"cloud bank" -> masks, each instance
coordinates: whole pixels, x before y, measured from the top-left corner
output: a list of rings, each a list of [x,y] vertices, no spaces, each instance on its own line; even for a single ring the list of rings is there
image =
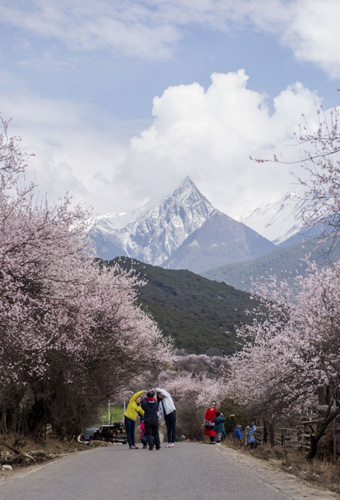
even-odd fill
[[[36,155],[30,162],[29,169],[30,177],[35,179],[42,194],[46,193],[52,202],[67,191],[77,200],[94,207],[96,214],[128,210],[140,206],[154,198],[169,193],[188,175],[215,206],[229,215],[236,217],[250,209],[295,189],[290,167],[268,164],[256,164],[249,156],[267,158],[282,150],[288,159],[297,155],[292,135],[302,120],[302,112],[311,127],[315,122],[320,102],[319,96],[298,82],[285,89],[272,101],[262,94],[248,88],[248,77],[243,69],[225,74],[216,73],[211,76],[211,83],[206,89],[197,83],[170,87],[153,100],[152,123],[131,138],[132,123],[130,128],[95,109],[82,107],[67,101],[47,99],[32,93],[22,91],[19,97],[19,89],[8,90],[1,106],[4,117],[15,116],[10,130],[23,137],[22,146],[25,151]]]
[[[137,199],[145,192],[155,196],[165,188],[176,187],[186,175],[190,176],[217,207],[231,216],[235,216],[261,204],[264,200],[274,199],[297,188],[292,185],[296,182],[288,167],[271,164],[258,164],[248,157],[268,158],[282,150],[288,160],[297,154],[293,133],[302,121],[302,112],[311,127],[316,123],[316,114],[321,102],[315,93],[297,83],[284,90],[270,104],[265,96],[248,88],[248,77],[243,69],[235,73],[221,74],[214,73],[211,77],[211,84],[206,90],[198,83],[169,87],[161,97],[155,97],[153,104],[153,123],[138,136],[133,138],[125,162],[121,166],[120,180],[125,176],[134,188],[134,194]]]
[[[47,39],[57,40],[75,51],[95,51],[101,49],[119,51],[136,57],[161,59],[172,57],[180,40],[184,38],[191,28],[200,27],[207,30],[235,33],[250,29],[272,33],[280,37],[281,43],[290,48],[298,60],[311,62],[321,68],[333,79],[340,76],[340,31],[337,26],[340,13],[340,3],[336,0],[255,0],[186,0],[139,0],[122,2],[118,0],[102,0],[95,2],[88,0],[61,0],[57,2],[53,0],[2,0],[0,7],[0,22]]]

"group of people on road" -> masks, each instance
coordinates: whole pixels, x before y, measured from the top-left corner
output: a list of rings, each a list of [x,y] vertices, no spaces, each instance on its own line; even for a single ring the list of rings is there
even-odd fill
[[[131,398],[124,414],[124,421],[129,449],[139,449],[135,442],[135,425],[138,414],[141,418],[141,430],[145,432],[142,435],[143,448],[149,448],[149,450],[160,450],[159,423],[159,416],[166,423],[168,443],[166,447],[170,448],[173,447],[176,439],[176,408],[171,395],[165,390],[160,388],[156,388],[148,391],[142,390],[134,394]],[[146,397],[142,398],[143,393],[146,393]]]
[[[220,445],[222,440],[225,436],[225,431],[224,424],[226,420],[222,412],[217,411],[217,405],[216,401],[212,401],[210,405],[205,414],[205,427],[204,434],[210,438],[210,444],[216,445],[214,444]]]
[[[135,428],[136,420],[139,414],[141,421],[141,440],[144,448],[160,450],[159,423],[159,416],[165,422],[167,433],[168,448],[173,447],[176,439],[176,408],[173,400],[170,394],[164,389],[160,388],[156,388],[148,391],[142,390],[134,394],[131,398],[124,414],[124,421],[129,449],[139,449],[135,442]],[[224,424],[226,419],[222,412],[218,411],[216,401],[212,401],[205,414],[205,425],[204,434],[210,438],[210,444],[216,445],[220,445],[223,438],[226,436]],[[255,437],[256,425],[246,426],[245,439],[246,444],[251,448],[255,447]],[[243,441],[243,436],[241,426],[237,425],[234,431],[234,438],[239,441]],[[142,397],[143,393],[147,395]]]

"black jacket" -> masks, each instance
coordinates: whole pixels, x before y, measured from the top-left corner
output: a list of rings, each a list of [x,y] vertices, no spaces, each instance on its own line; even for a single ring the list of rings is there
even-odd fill
[[[145,413],[143,418],[145,423],[149,422],[150,421],[157,421],[158,423],[158,403],[156,399],[154,398],[146,398],[142,400],[141,405]]]

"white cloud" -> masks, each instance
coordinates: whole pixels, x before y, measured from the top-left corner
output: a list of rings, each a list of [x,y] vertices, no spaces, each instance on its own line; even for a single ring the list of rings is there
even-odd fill
[[[94,2],[89,0],[61,0],[57,3],[53,0],[18,0],[15,4],[10,0],[3,0],[0,5],[0,23],[6,23],[29,33],[33,33],[48,39],[55,39],[67,45],[74,50],[94,51],[100,49],[113,49],[139,57],[162,58],[170,56],[172,46],[181,38],[179,31],[155,12],[150,2],[126,2],[103,0]]]
[[[11,135],[15,135],[22,138],[21,146],[22,150],[35,156],[30,158],[28,164],[28,179],[36,182],[41,195],[47,194],[48,201],[52,202],[69,192],[76,202],[83,202],[87,207],[93,206],[96,213],[102,213],[110,210],[110,204],[123,207],[127,202],[124,191],[119,189],[114,179],[116,166],[124,161],[128,140],[127,125],[105,115],[102,111],[91,107],[84,108],[70,101],[47,99],[18,87],[11,87],[16,83],[9,79],[7,88],[2,88],[0,99],[0,108],[2,116],[6,119],[13,117],[9,131]],[[130,123],[131,129],[136,129],[133,123]]]
[[[10,133],[21,136],[23,151],[37,155],[30,160],[29,172],[39,185],[40,193],[46,193],[51,202],[68,192],[77,200],[93,206],[96,214],[127,210],[140,206],[156,196],[167,194],[189,175],[215,206],[233,217],[291,190],[292,177],[289,172],[290,168],[271,164],[259,164],[250,160],[249,156],[267,158],[281,150],[289,156],[291,149],[296,159],[296,150],[290,146],[293,132],[301,121],[302,112],[311,125],[315,120],[320,101],[315,93],[297,83],[283,90],[271,103],[265,95],[248,89],[248,77],[243,69],[235,73],[213,74],[210,86],[206,89],[197,83],[168,87],[160,97],[154,97],[152,112],[153,116],[151,125],[143,128],[132,123],[122,123],[104,114],[102,110],[81,106],[70,101],[48,99],[28,91],[5,73],[0,74],[1,86],[0,109],[5,119],[13,117]]]
[[[318,0],[300,0],[293,3],[290,22],[286,24],[283,30],[283,41],[293,50],[296,57],[301,60],[312,62],[319,66],[329,74],[332,78],[339,78],[340,74],[340,32],[339,28],[340,8],[340,3],[336,0],[324,0],[321,2]]]
[[[264,200],[273,199],[291,190],[293,179],[287,167],[270,164],[258,164],[249,159],[249,155],[256,157],[270,157],[279,150],[283,150],[288,157],[293,140],[292,135],[301,122],[303,113],[312,126],[320,101],[316,94],[297,83],[284,90],[273,100],[274,112],[270,113],[265,96],[246,88],[248,78],[243,69],[236,73],[213,74],[211,84],[206,91],[198,83],[170,87],[160,96],[153,100],[153,124],[132,140],[129,154],[123,166],[124,173],[135,190],[137,198],[146,193],[151,197],[175,187],[186,175],[190,176],[213,203],[224,212],[234,217],[250,208],[261,204]]]
[[[45,38],[56,39],[74,50],[94,51],[100,49],[114,50],[137,57],[158,58],[166,58],[171,56],[177,44],[193,26],[209,30],[241,33],[245,30],[254,29],[271,33],[279,37],[294,53],[297,59],[314,63],[336,79],[340,74],[340,31],[337,26],[340,13],[340,3],[336,0],[253,0],[186,0],[134,0],[123,2],[119,0],[102,0],[94,2],[89,0],[18,0],[14,3],[10,0],[2,0],[0,7],[0,22],[16,27],[27,33],[33,32]]]

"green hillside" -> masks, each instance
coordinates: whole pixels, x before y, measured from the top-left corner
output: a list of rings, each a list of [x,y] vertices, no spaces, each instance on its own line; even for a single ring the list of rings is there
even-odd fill
[[[182,348],[191,353],[204,353],[210,348],[216,348],[226,354],[231,354],[237,347],[237,341],[235,333],[235,326],[250,320],[245,311],[254,308],[254,302],[249,295],[223,283],[212,281],[189,271],[181,270],[167,270],[123,257],[106,263],[111,265],[118,260],[121,266],[127,269],[134,268],[139,275],[147,280],[147,285],[139,289],[139,300],[144,310],[148,311],[156,320],[164,334],[173,337],[176,348]]]

